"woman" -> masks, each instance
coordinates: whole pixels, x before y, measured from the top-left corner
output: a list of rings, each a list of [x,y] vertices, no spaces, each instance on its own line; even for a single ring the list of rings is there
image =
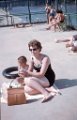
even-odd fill
[[[29,49],[29,51],[30,51],[32,55],[31,62],[29,66],[29,68],[26,74],[26,76],[29,76],[25,78],[25,84],[26,84],[25,88],[26,92],[30,93],[33,89],[35,92],[35,93],[39,92],[43,94],[44,96],[43,100],[41,101],[44,102],[46,101],[56,94],[57,91],[52,87],[51,87],[52,91],[51,89],[52,92],[49,92],[47,88],[46,90],[47,87],[54,86],[53,85],[55,81],[55,74],[51,67],[51,65],[49,57],[46,55],[41,53],[41,51],[42,47],[40,42],[36,40],[31,40],[33,41],[30,41],[28,45]]]
[[[56,12],[54,8],[53,7],[52,5],[51,8],[49,18],[49,24],[51,24],[52,20],[55,18]]]
[[[45,7],[47,18],[47,22],[49,25],[49,18],[51,9],[51,5],[50,7],[46,2],[46,7]]]
[[[54,18],[50,23],[48,28],[46,29],[48,30],[52,28],[53,27],[54,27],[54,31],[56,31],[57,28],[60,29],[60,24],[64,22],[65,18],[64,14],[63,14],[62,10],[58,10],[57,9],[56,14]]]

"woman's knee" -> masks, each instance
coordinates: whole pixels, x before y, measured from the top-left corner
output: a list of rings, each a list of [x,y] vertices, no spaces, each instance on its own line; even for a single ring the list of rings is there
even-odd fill
[[[26,85],[24,88],[25,92],[30,95],[35,95],[40,93],[40,92],[34,89],[33,89],[30,87]]]
[[[28,86],[32,86],[31,85],[33,82],[33,78],[31,77],[27,78],[24,79],[26,80],[24,80],[26,85]]]

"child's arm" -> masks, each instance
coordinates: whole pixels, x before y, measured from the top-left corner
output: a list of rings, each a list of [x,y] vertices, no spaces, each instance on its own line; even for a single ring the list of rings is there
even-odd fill
[[[21,71],[21,67],[18,67],[18,75],[21,77],[25,77],[23,75],[23,71]]]

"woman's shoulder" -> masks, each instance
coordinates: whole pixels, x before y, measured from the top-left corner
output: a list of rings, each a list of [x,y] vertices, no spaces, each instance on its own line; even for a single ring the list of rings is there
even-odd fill
[[[49,58],[49,56],[45,54],[42,54],[44,58]]]
[[[48,55],[44,54],[42,54],[43,58],[42,56],[42,61],[46,61],[50,62],[50,59]]]

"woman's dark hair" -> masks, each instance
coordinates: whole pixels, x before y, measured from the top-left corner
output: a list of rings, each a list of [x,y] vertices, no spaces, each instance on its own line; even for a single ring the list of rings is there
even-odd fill
[[[41,50],[42,48],[41,44],[38,40],[35,39],[31,40],[28,44],[29,49],[31,46],[33,47],[37,46],[36,47]]]
[[[27,62],[27,58],[24,56],[20,56],[18,59],[18,61],[20,61],[24,63]]]
[[[63,11],[59,9],[55,11],[57,12],[55,13],[59,13],[63,14]]]

